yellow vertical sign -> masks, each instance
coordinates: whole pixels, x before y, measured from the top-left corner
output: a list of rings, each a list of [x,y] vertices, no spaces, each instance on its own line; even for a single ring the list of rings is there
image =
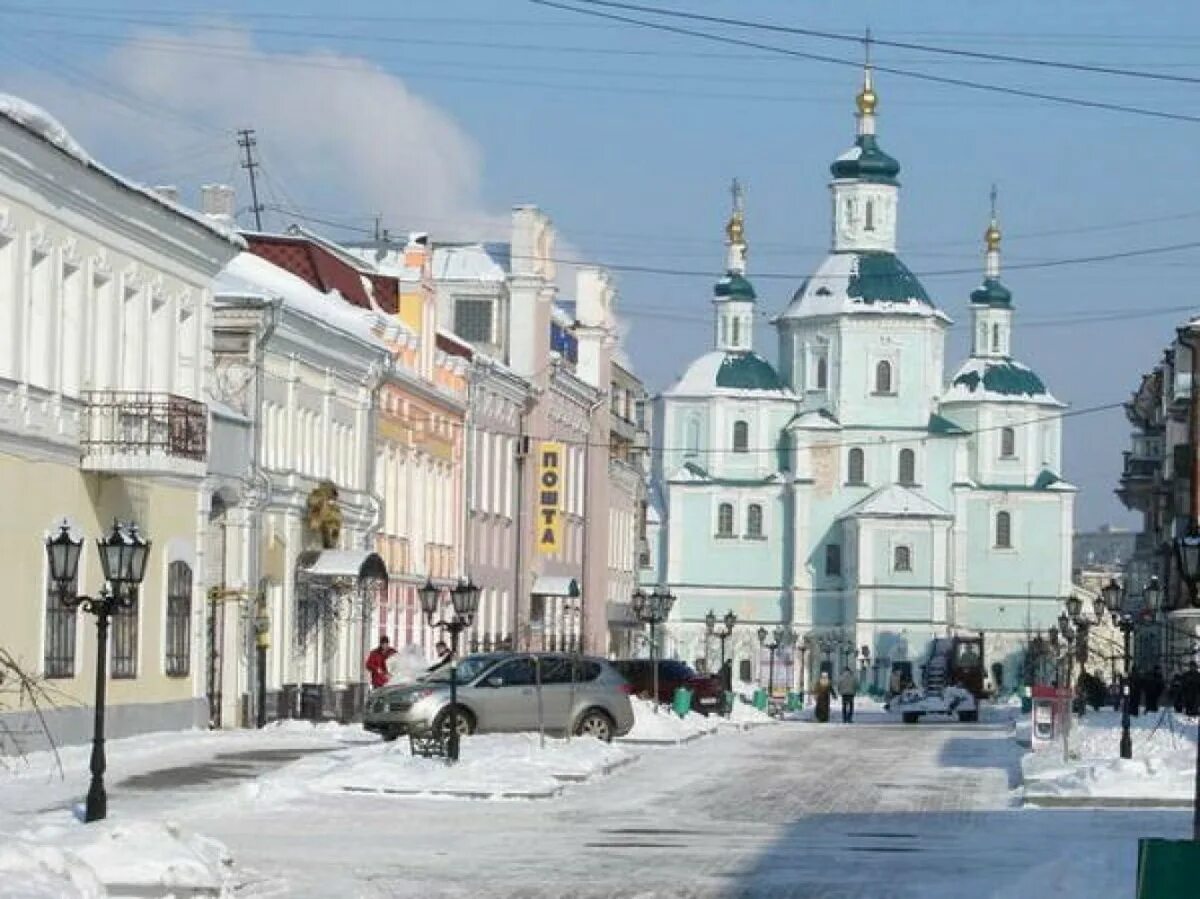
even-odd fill
[[[563,459],[564,451],[562,443],[542,441],[539,448],[538,459],[536,519],[536,542],[540,555],[554,555],[559,551],[561,540],[561,520]]]

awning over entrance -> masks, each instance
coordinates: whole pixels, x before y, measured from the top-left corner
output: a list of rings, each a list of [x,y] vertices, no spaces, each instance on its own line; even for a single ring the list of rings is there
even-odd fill
[[[559,576],[539,575],[535,581],[531,594],[537,596],[558,596],[575,598],[580,597],[581,593],[577,580],[571,577]]]
[[[377,553],[352,550],[322,550],[302,552],[297,558],[297,568],[308,578],[350,578],[360,580],[387,580],[388,574],[385,563]]]

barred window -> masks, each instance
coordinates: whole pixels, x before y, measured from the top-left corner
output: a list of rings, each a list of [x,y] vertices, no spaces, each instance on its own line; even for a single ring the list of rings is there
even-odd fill
[[[746,537],[758,538],[763,536],[763,510],[761,505],[757,504],[750,504],[747,510]]]
[[[1011,523],[1011,516],[1009,512],[1002,511],[997,513],[996,518],[996,542],[995,544],[997,548],[1012,548]]]
[[[56,583],[50,580],[47,587],[44,644],[43,671],[46,678],[70,678],[75,676],[76,636],[77,619],[76,610],[70,609],[63,604]],[[69,595],[73,596],[77,594],[78,582],[76,578],[69,583]]]
[[[190,628],[192,605],[192,568],[184,561],[174,561],[168,566],[168,584],[165,652],[165,667],[167,676],[187,676],[190,670]]]
[[[454,319],[455,333],[465,341],[488,343],[492,341],[492,304],[491,300],[458,299],[455,303],[455,315]]]
[[[722,503],[718,506],[717,529],[717,536],[726,537],[733,537],[734,515],[733,505],[728,503]]]
[[[140,605],[140,594],[135,590],[133,601],[127,608],[118,606],[111,619],[111,677],[116,678],[129,679],[137,677],[138,637]]]
[[[318,628],[321,615],[321,596],[318,588],[304,580],[298,580],[296,590],[296,638],[297,644],[302,645],[306,644]]]

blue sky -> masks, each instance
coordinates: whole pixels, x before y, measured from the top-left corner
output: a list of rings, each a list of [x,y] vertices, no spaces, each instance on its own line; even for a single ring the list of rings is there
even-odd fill
[[[651,388],[663,387],[710,344],[710,286],[723,264],[722,235],[731,176],[746,182],[750,260],[764,314],[780,310],[828,248],[828,163],[852,142],[857,70],[591,20],[516,0],[417,2],[274,2],[0,2],[3,88],[44,104],[98,157],[140,181],[180,184],[187,199],[201,182],[232,179],[245,194],[232,130],[258,128],[269,203],[344,226],[318,226],[334,237],[353,237],[379,213],[385,226],[448,235],[494,229],[512,203],[535,202],[551,213],[567,241],[561,252],[592,261],[698,271],[699,275],[620,274],[628,353]],[[999,183],[1006,263],[1011,266],[1186,242],[1200,223],[1196,152],[1200,124],[1078,108],[922,82],[880,74],[880,142],[901,164],[900,253],[959,326],[950,332],[949,361],[966,354],[966,302],[979,268],[990,186]],[[869,26],[878,38],[1108,65],[1200,78],[1200,6],[1184,2],[1155,4],[1153,18],[1139,5],[1114,2],[905,3],[645,0],[656,5],[856,34]],[[1080,410],[1125,400],[1187,314],[1199,252],[1190,250],[1113,261],[1006,272],[1018,312],[1014,353],[1037,370],[1057,395]],[[1018,88],[1199,115],[1198,87],[934,56],[918,51],[879,48],[877,63]],[[1066,427],[1066,477],[1082,487],[1076,520],[1080,528],[1134,522],[1112,495],[1129,431],[1120,410],[1074,416]],[[858,47],[805,38],[727,31],[763,42],[854,59]],[[758,347],[774,358],[774,334],[764,325]],[[284,225],[284,214],[271,209],[266,226]]]

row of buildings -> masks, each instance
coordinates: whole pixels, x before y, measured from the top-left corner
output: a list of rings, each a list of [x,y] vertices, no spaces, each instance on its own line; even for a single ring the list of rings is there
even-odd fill
[[[180,205],[172,189],[143,189],[95,161],[47,113],[13,98],[0,98],[0,488],[13,512],[0,523],[9,595],[0,645],[28,671],[46,678],[57,701],[46,717],[57,740],[88,737],[96,646],[87,617],[64,607],[49,582],[43,540],[64,522],[77,535],[98,538],[117,520],[134,523],[153,542],[149,566],[135,604],[112,622],[109,734],[189,726],[238,726],[256,718],[350,716],[362,701],[364,655],[380,636],[431,657],[436,634],[422,618],[416,590],[428,580],[447,589],[467,577],[481,588],[478,615],[462,638],[469,648],[578,648],[598,654],[631,652],[634,628],[628,600],[649,558],[645,541],[646,401],[643,385],[619,360],[615,288],[606,270],[580,268],[570,298],[559,293],[552,220],[532,205],[514,208],[508,241],[437,246],[426,234],[341,246],[296,226],[281,234],[238,231],[231,188],[206,186],[199,213]],[[32,709],[0,700],[0,723],[9,743],[32,745],[40,729]],[[93,594],[103,586],[96,556],[89,548],[80,566],[77,593]]]

